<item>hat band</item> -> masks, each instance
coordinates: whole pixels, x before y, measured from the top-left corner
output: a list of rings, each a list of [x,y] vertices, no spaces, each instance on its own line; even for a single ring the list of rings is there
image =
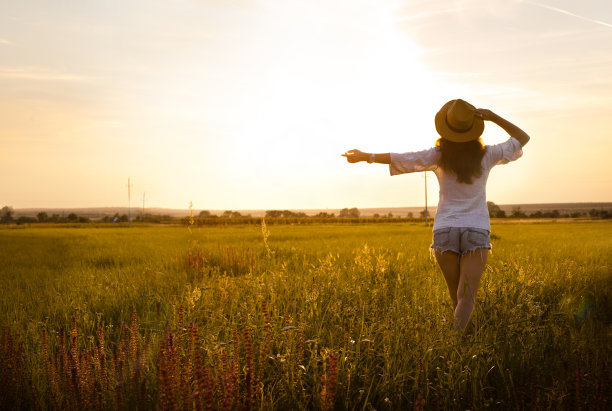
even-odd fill
[[[444,116],[445,122],[448,127],[454,132],[459,133],[463,133],[467,132],[472,129],[473,125],[473,121],[469,128],[461,130],[454,127],[448,122],[448,117],[446,116]]]

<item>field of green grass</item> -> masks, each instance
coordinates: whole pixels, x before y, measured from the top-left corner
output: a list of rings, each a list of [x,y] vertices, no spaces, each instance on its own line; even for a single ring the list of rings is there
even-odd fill
[[[485,270],[475,312],[476,334],[457,340],[452,331],[452,307],[442,275],[430,255],[431,229],[417,224],[299,225],[211,227],[164,227],[0,228],[0,409],[50,409],[416,409],[610,409],[612,343],[612,222],[594,222],[493,224],[492,252]]]

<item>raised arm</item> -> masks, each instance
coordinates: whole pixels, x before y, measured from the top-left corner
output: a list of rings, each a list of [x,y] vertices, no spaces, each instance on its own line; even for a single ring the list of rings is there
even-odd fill
[[[474,114],[479,117],[486,121],[490,121],[496,124],[506,131],[511,137],[516,138],[520,143],[523,147],[530,139],[529,135],[517,126],[501,117],[490,110],[486,109],[475,109]]]
[[[349,163],[355,163],[363,161],[366,161],[371,163],[390,164],[390,153],[367,153],[356,149],[352,149],[341,155],[345,157]]]

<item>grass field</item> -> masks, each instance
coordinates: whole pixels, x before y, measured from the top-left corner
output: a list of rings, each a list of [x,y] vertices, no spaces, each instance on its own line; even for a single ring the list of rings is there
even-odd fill
[[[577,222],[493,225],[493,249],[481,285],[475,315],[476,333],[458,341],[452,333],[452,308],[443,278],[429,252],[431,228],[409,224],[360,225],[270,226],[266,242],[260,226],[197,228],[174,227],[76,228],[0,228],[0,369],[0,408],[209,409],[609,409],[612,363],[612,222]]]

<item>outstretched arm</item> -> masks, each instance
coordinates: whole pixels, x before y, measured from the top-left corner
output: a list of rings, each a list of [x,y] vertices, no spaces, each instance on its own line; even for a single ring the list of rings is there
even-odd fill
[[[529,135],[517,126],[501,117],[490,110],[486,109],[475,109],[474,114],[479,117],[486,121],[491,121],[499,126],[507,132],[511,137],[516,138],[520,143],[523,147],[530,139]]]
[[[365,161],[378,163],[383,164],[390,164],[390,153],[367,153],[356,149],[352,149],[341,155],[345,157],[349,163],[356,163],[361,161]]]

